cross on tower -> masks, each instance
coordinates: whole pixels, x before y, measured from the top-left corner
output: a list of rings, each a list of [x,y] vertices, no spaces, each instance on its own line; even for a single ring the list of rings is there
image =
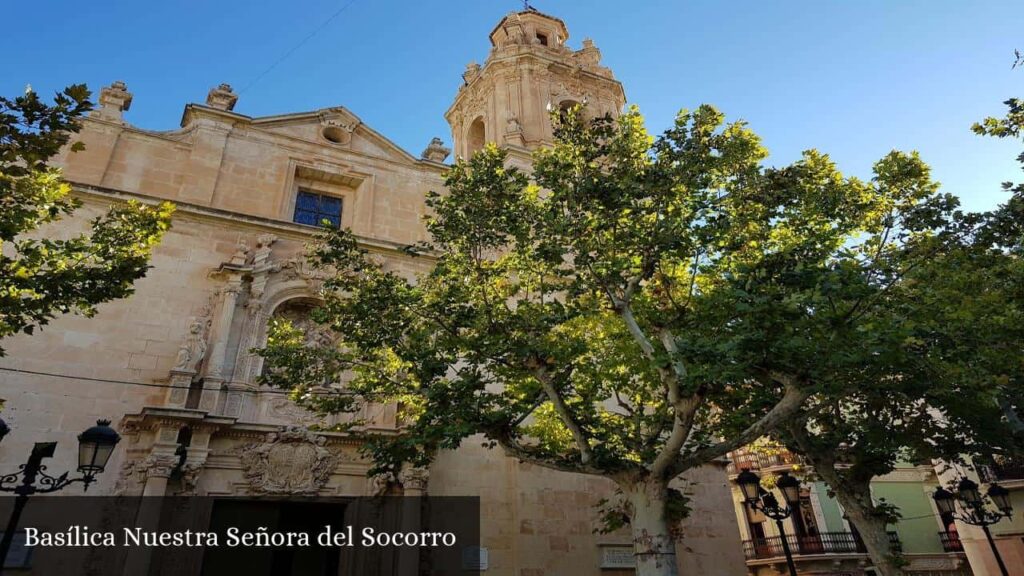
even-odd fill
[[[530,4],[529,0],[523,0],[524,11],[530,11],[535,9],[530,5]]]

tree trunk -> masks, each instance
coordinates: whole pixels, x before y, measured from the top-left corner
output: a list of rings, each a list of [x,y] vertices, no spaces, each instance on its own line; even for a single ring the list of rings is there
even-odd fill
[[[882,576],[903,576],[904,573],[891,546],[885,520],[877,514],[871,497],[869,485],[855,485],[844,480],[834,468],[830,470],[817,470],[822,479],[828,484],[834,493],[838,502],[843,508],[849,521],[856,529],[878,573]]]
[[[621,487],[630,509],[630,517],[634,546],[634,555],[636,562],[636,576],[678,576],[675,540],[666,517],[666,506],[668,498],[668,486],[664,481],[647,480]]]

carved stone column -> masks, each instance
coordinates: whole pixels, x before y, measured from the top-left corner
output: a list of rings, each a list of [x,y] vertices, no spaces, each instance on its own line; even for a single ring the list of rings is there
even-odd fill
[[[145,476],[143,496],[163,496],[166,492],[168,478],[178,463],[178,457],[176,453],[178,446],[178,436],[180,425],[174,421],[160,422],[156,434],[156,438],[149,455],[144,459],[140,467]]]
[[[177,431],[169,427],[162,427],[158,432],[158,441],[154,446],[154,450],[142,463],[141,468],[145,475],[143,495],[136,517],[135,525],[145,531],[155,531],[159,528],[162,503],[162,497],[166,492],[168,480],[177,463],[177,458],[173,452],[168,453],[165,439],[173,432],[175,440]],[[152,549],[147,547],[131,547],[126,555],[123,576],[131,576],[148,573],[152,555]]]
[[[224,369],[226,361],[227,347],[236,308],[238,295],[241,290],[241,274],[230,273],[227,284],[221,292],[221,299],[219,312],[214,321],[213,332],[213,343],[199,404],[199,409],[208,412],[212,412],[216,409],[218,396],[224,381]]]
[[[145,482],[143,490],[143,496],[165,496],[169,477],[177,464],[178,458],[173,453],[169,454],[165,453],[154,453],[144,461],[143,466],[145,477]]]
[[[403,487],[404,497],[402,501],[401,528],[402,532],[419,532],[422,528],[422,499],[426,494],[427,484],[429,473],[426,468],[406,467],[399,473],[399,479]],[[399,550],[397,574],[419,574],[419,547],[404,547]]]
[[[211,437],[216,428],[207,426],[193,426],[191,438],[186,454],[186,460],[182,467],[183,495],[196,495],[197,489],[198,477],[204,467],[210,452],[209,445]]]

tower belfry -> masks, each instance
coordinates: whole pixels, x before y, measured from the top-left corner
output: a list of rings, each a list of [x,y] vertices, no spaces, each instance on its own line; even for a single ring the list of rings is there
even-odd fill
[[[483,66],[470,62],[463,74],[463,83],[445,117],[451,127],[456,155],[466,158],[490,141],[506,147],[516,156],[526,157],[530,151],[552,141],[552,127],[548,113],[550,107],[565,108],[586,102],[586,115],[620,114],[625,102],[624,90],[610,70],[600,64],[601,54],[592,41],[585,38],[580,49],[574,50],[566,45],[570,33],[562,20],[540,12],[525,3],[523,11],[511,13],[502,19],[490,34],[491,50]]]

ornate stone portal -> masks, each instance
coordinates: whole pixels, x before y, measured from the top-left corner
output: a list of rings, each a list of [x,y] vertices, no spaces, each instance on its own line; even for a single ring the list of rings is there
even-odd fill
[[[243,471],[253,493],[263,494],[315,495],[324,487],[335,465],[335,459],[325,447],[326,439],[301,427],[291,426],[278,433],[268,434],[265,442],[244,445],[239,450]]]

